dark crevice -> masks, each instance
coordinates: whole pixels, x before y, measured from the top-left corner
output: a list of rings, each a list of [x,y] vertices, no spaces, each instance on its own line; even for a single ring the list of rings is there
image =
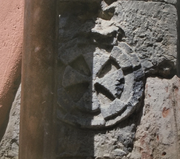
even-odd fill
[[[160,79],[172,79],[176,74],[176,69],[172,67],[173,68],[169,71],[167,71],[171,73],[169,73],[165,72],[162,67],[158,68],[154,67],[153,69],[152,67],[152,70],[145,74],[146,79],[147,78],[152,77],[158,77]]]
[[[123,41],[124,36],[125,38],[125,33],[123,29],[119,28],[118,33],[118,38],[117,36],[118,40],[119,41]]]
[[[147,70],[146,74],[146,78],[151,77],[157,77],[161,79],[171,79],[175,76],[174,75],[178,74],[176,73],[177,71],[177,69],[173,62],[168,60],[163,60],[163,61],[159,63],[159,64],[152,67]]]
[[[95,85],[95,88],[97,92],[97,94],[101,93],[111,100],[112,101],[115,99],[113,95],[108,91],[110,90],[108,90],[99,84],[97,82]]]
[[[132,73],[133,72],[133,68],[131,67],[126,67],[128,68],[123,68],[123,70],[124,76],[125,76]]]
[[[156,77],[160,79],[172,79],[173,78],[175,74],[174,74],[171,76],[164,77],[161,73],[160,75],[157,71],[157,73],[151,74],[146,74],[146,78],[150,78],[148,77],[155,78]]]
[[[103,0],[109,5],[116,1],[117,0]]]

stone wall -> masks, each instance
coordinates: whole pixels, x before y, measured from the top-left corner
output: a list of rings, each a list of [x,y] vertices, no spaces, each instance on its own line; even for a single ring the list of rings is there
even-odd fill
[[[156,158],[169,159],[180,159],[179,149],[180,151],[180,127],[179,123],[180,119],[180,93],[179,89],[180,85],[180,79],[175,75],[171,80],[155,78],[148,78],[146,83],[145,98],[142,117],[141,116],[141,121],[137,129],[136,134],[133,151],[129,157],[132,159],[152,159]]]
[[[179,65],[177,59],[179,60],[178,47],[178,28],[177,30],[178,16],[177,7],[180,3],[175,0],[161,0],[145,1],[135,0],[131,1],[125,0],[72,1],[58,1],[58,56],[56,57],[57,63],[57,113],[54,117],[57,123],[56,134],[56,159],[63,159],[65,158],[70,159],[179,159],[180,141],[179,110],[180,112],[180,79],[177,77]],[[19,119],[20,89],[19,89],[12,107],[8,126],[5,134],[0,144],[0,158],[5,159],[11,158],[18,159],[19,135]],[[38,144],[42,146],[43,142]],[[32,134],[36,133],[34,130]],[[43,141],[45,145],[47,142]]]
[[[10,116],[7,128],[6,129],[5,133],[0,143],[0,148],[1,146],[0,153],[0,158],[3,159],[18,159],[19,147],[19,128],[20,116],[20,112],[21,94],[21,87],[19,87],[18,92],[17,90],[16,96],[12,105],[12,107],[9,116]]]
[[[178,20],[178,50],[177,63],[177,72],[179,73],[177,73],[180,78],[180,1],[178,1],[177,4]]]
[[[178,18],[176,6],[177,1],[112,1],[111,0],[89,2],[79,1],[74,2],[64,1],[59,1],[59,29],[58,62],[57,70],[58,74],[58,104],[57,109],[58,131],[58,143],[57,158],[91,158],[102,159],[107,158],[111,159],[120,158],[165,158],[169,156],[173,158],[178,158],[177,154],[179,147],[177,141],[177,126],[173,127],[173,134],[171,128],[167,129],[163,127],[171,126],[165,122],[176,124],[174,109],[166,122],[163,116],[167,113],[170,108],[163,104],[165,99],[169,94],[164,94],[164,87],[169,84],[166,88],[172,90],[170,79],[177,73],[177,45],[178,41],[177,30],[177,26]],[[146,103],[152,95],[155,103]],[[178,77],[174,77],[172,81],[178,81]],[[163,85],[152,85],[157,82]],[[159,81],[157,77],[165,79]],[[151,83],[151,90],[147,89]],[[147,93],[149,90],[151,92],[148,97]],[[165,146],[166,144],[172,145],[172,147]],[[170,149],[176,150],[172,153]],[[169,134],[173,136],[168,138]],[[156,77],[154,81],[152,77]],[[141,111],[144,106],[143,113]],[[150,111],[149,115],[146,111]],[[169,139],[171,143],[167,143]],[[159,123],[154,122],[158,120]],[[162,126],[159,126],[161,122]]]

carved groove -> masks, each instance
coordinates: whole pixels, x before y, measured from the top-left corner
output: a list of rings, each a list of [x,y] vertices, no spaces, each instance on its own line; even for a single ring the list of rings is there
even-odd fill
[[[97,83],[95,85],[95,89],[97,93],[97,96],[100,92],[101,93],[111,100],[112,102],[115,98],[110,92],[110,91],[101,85]]]
[[[111,59],[107,61],[102,67],[99,71],[97,75],[100,79],[101,78],[106,74],[108,74],[108,72],[119,69],[120,68],[116,61],[115,60],[111,60]]]

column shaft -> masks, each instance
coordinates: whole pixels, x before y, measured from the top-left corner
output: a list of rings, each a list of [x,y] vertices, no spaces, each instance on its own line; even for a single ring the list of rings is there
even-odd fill
[[[24,46],[22,68],[22,91],[21,108],[20,131],[20,148],[19,159],[54,159],[53,155],[55,150],[54,141],[54,120],[54,99],[55,78],[56,37],[56,0],[25,0],[25,8],[24,41]]]

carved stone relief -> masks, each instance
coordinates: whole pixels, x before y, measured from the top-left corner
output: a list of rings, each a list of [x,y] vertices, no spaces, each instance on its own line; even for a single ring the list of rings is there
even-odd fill
[[[126,43],[122,41],[124,31],[119,26],[113,25],[113,22],[97,17],[94,28],[86,28],[88,23],[93,25],[93,21],[88,19],[82,23],[77,14],[77,20],[60,27],[60,37],[69,32],[69,30],[65,31],[63,29],[69,25],[79,25],[78,30],[73,39],[70,39],[71,43],[65,51],[64,47],[64,43],[60,44],[59,56],[59,60],[61,63],[61,68],[63,73],[58,92],[59,93],[58,104],[60,109],[62,109],[58,114],[58,118],[73,125],[78,125],[83,128],[101,128],[113,126],[129,116],[136,108],[141,100],[144,88],[144,73],[138,57],[131,47]],[[69,15],[61,15],[60,20],[60,24],[62,26],[64,19],[71,21]],[[77,36],[82,35],[87,37]],[[77,29],[76,27],[71,29]]]
[[[156,75],[169,78],[174,75],[176,62],[176,46],[177,38],[175,34],[176,30],[175,24],[177,20],[172,20],[171,16],[176,18],[174,6],[165,3],[155,2],[143,2],[121,1],[113,2],[107,1],[77,2],[61,1],[59,4],[59,34],[58,57],[58,89],[57,114],[59,133],[57,158],[95,158],[99,159],[104,158],[121,158],[131,152],[133,144],[133,140],[137,123],[140,116],[136,116],[139,109],[142,105],[145,81],[146,76]]]

